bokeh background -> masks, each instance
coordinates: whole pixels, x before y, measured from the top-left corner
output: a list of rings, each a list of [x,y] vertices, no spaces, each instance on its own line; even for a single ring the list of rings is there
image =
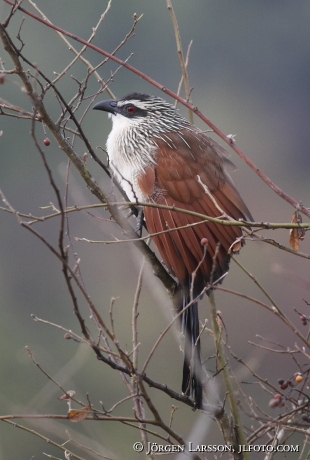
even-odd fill
[[[309,205],[310,143],[310,3],[306,0],[240,1],[178,0],[173,3],[179,23],[184,51],[193,39],[188,69],[193,101],[223,132],[235,134],[238,146],[279,186],[305,205]],[[31,314],[79,332],[59,263],[37,238],[21,227],[13,215],[0,211],[0,333],[1,355],[0,414],[19,413],[65,413],[66,405],[56,399],[61,393],[31,362],[24,346],[30,347],[36,359],[46,371],[67,389],[74,389],[82,400],[88,392],[93,404],[107,408],[126,395],[120,376],[98,362],[88,347],[64,339],[61,330],[33,321]],[[181,77],[173,31],[165,0],[114,0],[93,42],[111,53],[132,27],[132,14],[143,15],[133,36],[116,55],[124,59],[133,53],[129,62],[168,88],[176,90]],[[111,297],[119,297],[114,306],[115,325],[124,347],[131,348],[131,309],[142,256],[129,245],[93,245],[82,242],[73,242],[80,260],[84,281],[91,298],[107,320]],[[261,344],[257,334],[282,346],[293,348],[297,338],[266,310],[245,300],[225,294],[218,294],[217,301],[225,322],[229,343],[233,350],[259,374],[275,384],[279,377],[288,378],[297,370],[294,362],[286,355],[275,354],[249,344],[249,340]],[[0,187],[11,206],[18,211],[38,215],[50,212],[39,208],[57,203],[41,161],[29,134],[31,122],[2,116],[0,120],[1,148]],[[278,250],[267,244],[249,241],[238,258],[257,279],[286,314],[304,332],[294,308],[307,315],[309,309],[304,300],[310,302],[309,261]],[[136,459],[131,443],[139,439],[139,431],[113,423],[94,422],[77,424],[44,420],[36,422],[18,421],[60,442],[67,438],[66,429],[76,441],[115,458]],[[231,176],[257,221],[288,222],[294,210],[276,195],[232,152],[231,158],[238,168]],[[51,78],[71,61],[72,54],[55,33],[26,16],[21,31],[25,56]],[[37,4],[52,22],[84,38],[88,37],[109,2],[103,0],[37,0]],[[141,364],[169,319],[169,302],[160,284],[147,269],[140,305],[139,332]],[[43,441],[3,422],[0,429],[0,459],[45,458],[44,453],[61,457],[61,453]],[[171,333],[161,344],[148,370],[152,377],[178,390],[181,377],[182,358],[175,335]],[[102,210],[92,214],[78,213],[70,216],[70,236],[99,240],[110,240],[121,235]],[[118,97],[134,90],[164,96],[158,90],[125,69],[119,69],[109,87]],[[83,122],[84,131],[94,147],[103,146],[110,129],[110,122],[104,114],[89,111]],[[224,286],[266,301],[262,293],[236,265],[232,265]],[[45,151],[56,181],[64,196],[67,160],[48,132],[52,144]],[[16,75],[10,75],[0,87],[0,97],[29,110],[31,106]],[[71,166],[69,184],[69,204],[85,205],[97,202]],[[79,79],[85,78],[85,66],[76,64],[58,86],[68,102],[76,92],[78,86],[72,76]],[[186,438],[199,416],[181,407],[175,416],[175,426]],[[55,218],[36,227],[52,244],[57,245],[58,222]],[[89,157],[86,164],[107,194],[111,191],[111,183]],[[268,396],[255,383],[249,388],[263,409],[267,410]],[[172,401],[151,391],[154,399],[168,419]],[[54,120],[58,117],[59,106],[52,92],[46,99],[46,105]],[[223,443],[214,422],[204,439],[205,443]],[[288,230],[263,232],[288,247]],[[17,11],[8,29],[14,38],[25,15]],[[233,366],[239,381],[255,382],[250,373],[237,364]],[[108,79],[118,66],[108,61],[100,70],[101,77]],[[205,334],[204,339],[204,358],[214,354],[212,338]],[[103,59],[91,50],[84,54],[94,65]],[[12,67],[10,59],[2,47],[0,53],[7,70]],[[95,78],[90,78],[88,94],[95,93],[99,88]],[[207,300],[201,302],[201,319],[209,317]],[[10,7],[1,1],[0,6],[1,22],[7,15]],[[310,254],[309,238],[307,234],[300,251]],[[38,124],[36,131],[38,138],[44,140],[43,128]],[[77,141],[75,150],[82,156],[85,147]],[[131,402],[117,413],[130,413]],[[215,363],[211,358],[206,367],[212,372]],[[86,305],[80,300],[85,317],[89,316]],[[89,459],[97,457],[90,451],[84,454]],[[201,121],[196,119],[196,124],[206,130]],[[105,160],[104,154],[98,148],[97,153]],[[307,364],[305,358],[299,357],[300,363]],[[32,9],[26,0],[22,6]]]

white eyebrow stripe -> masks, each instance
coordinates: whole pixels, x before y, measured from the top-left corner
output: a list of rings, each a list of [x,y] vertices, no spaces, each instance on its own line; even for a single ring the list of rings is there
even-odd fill
[[[125,100],[119,101],[117,105],[120,107],[121,107],[128,104],[132,104],[139,108],[144,109],[142,110],[147,110],[148,105],[145,101],[135,100],[137,99],[134,99],[130,100]]]

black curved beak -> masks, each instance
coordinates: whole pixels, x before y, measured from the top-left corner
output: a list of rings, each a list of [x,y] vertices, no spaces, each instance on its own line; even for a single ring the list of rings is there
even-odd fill
[[[119,112],[116,101],[112,100],[107,100],[96,103],[92,108],[95,110],[100,110],[105,111],[109,113],[115,114]]]

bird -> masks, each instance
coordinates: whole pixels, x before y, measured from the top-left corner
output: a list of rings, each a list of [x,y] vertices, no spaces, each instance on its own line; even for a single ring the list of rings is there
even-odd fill
[[[202,409],[204,396],[202,363],[200,353],[200,326],[198,314],[198,302],[200,295],[210,283],[221,282],[228,270],[231,255],[238,252],[245,242],[240,226],[225,226],[215,222],[210,222],[188,212],[193,212],[215,218],[227,220],[253,221],[251,214],[234,185],[227,170],[233,166],[226,151],[203,131],[183,117],[177,108],[162,98],[136,92],[133,92],[117,99],[100,101],[94,105],[93,109],[107,112],[112,121],[112,129],[107,139],[106,149],[113,176],[118,181],[130,200],[136,203],[147,203],[142,208],[145,225],[153,240],[167,269],[179,284],[182,291],[181,322],[185,338],[182,384],[182,393],[192,398],[197,409]],[[181,208],[185,212],[176,212],[173,208]],[[155,205],[165,206],[170,208],[160,208]]]

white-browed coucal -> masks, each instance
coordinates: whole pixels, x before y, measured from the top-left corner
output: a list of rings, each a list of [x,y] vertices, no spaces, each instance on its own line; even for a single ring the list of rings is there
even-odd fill
[[[175,207],[213,217],[230,218],[237,220],[253,220],[250,213],[232,182],[225,168],[230,162],[225,155],[225,150],[194,125],[190,123],[170,104],[161,98],[139,93],[132,93],[116,100],[107,100],[98,103],[92,108],[108,112],[112,118],[113,126],[107,141],[107,150],[110,165],[114,175],[132,202],[146,202]],[[238,226],[228,226],[206,221],[198,225],[191,225],[197,222],[202,222],[202,218],[175,211],[144,206],[144,216],[148,233],[157,234],[153,239],[168,270],[175,276],[182,287],[183,297],[183,308],[196,298],[208,284],[211,276],[214,283],[226,273],[229,266],[230,254],[239,250],[242,244],[242,229]],[[198,305],[196,300],[182,313],[182,323],[185,335],[185,350],[182,389],[183,393],[190,393],[196,403],[196,408],[202,408],[203,395],[202,390],[202,372],[200,352]]]

